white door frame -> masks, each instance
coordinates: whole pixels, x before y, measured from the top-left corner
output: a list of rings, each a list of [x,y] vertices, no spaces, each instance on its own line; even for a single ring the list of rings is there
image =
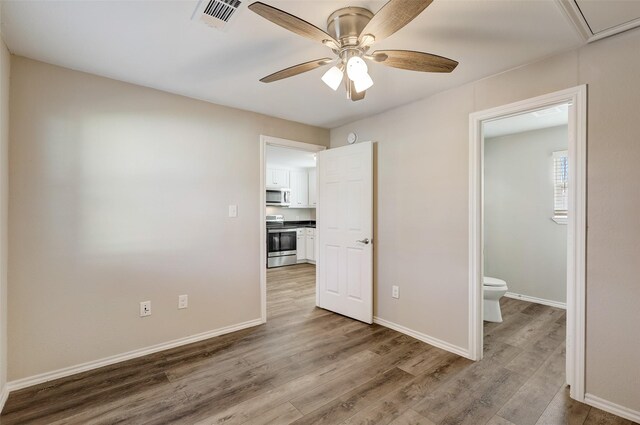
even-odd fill
[[[267,319],[267,290],[266,286],[267,274],[266,257],[267,259],[266,244],[266,146],[275,146],[306,151],[315,152],[326,150],[325,146],[311,144],[273,137],[272,136],[260,135],[260,196],[259,200],[260,212],[259,216],[260,218],[260,275],[261,317],[262,323],[266,323]]]
[[[568,136],[569,134],[568,153],[570,166],[569,173],[569,195],[567,277],[567,382],[571,387],[571,397],[579,401],[584,401],[585,387],[585,294],[586,240],[586,187],[587,85],[576,87],[470,114],[469,130],[470,137],[469,260],[469,344],[470,358],[474,360],[482,360],[483,350],[483,300],[482,287],[483,265],[483,238],[484,142],[482,130],[483,122],[496,120],[534,110],[543,109],[560,104],[569,103]]]

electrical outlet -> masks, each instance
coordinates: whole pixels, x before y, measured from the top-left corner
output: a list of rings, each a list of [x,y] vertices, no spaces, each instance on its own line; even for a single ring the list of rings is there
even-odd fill
[[[395,285],[393,286],[392,287],[392,297],[396,299],[400,298],[399,297],[399,287]]]
[[[238,216],[238,206],[236,205],[229,205],[228,212],[229,217],[234,218]]]
[[[178,309],[184,309],[188,307],[188,295],[179,295],[178,302]]]
[[[151,314],[151,301],[142,301],[144,302],[140,302],[140,317],[144,317],[152,315]]]

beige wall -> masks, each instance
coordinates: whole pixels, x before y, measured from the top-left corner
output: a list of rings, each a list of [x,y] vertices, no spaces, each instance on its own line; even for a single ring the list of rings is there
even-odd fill
[[[555,302],[566,303],[567,287],[567,227],[552,220],[554,209],[553,152],[568,149],[568,125],[554,127],[485,139],[484,152],[484,275],[504,279],[508,283],[509,292]]]
[[[467,283],[468,246],[466,224],[468,220],[468,187],[467,119],[473,108],[473,87],[463,86],[429,98],[331,131],[333,147],[345,144],[348,132],[355,129],[360,140],[376,140],[375,156],[377,169],[374,207],[375,239],[374,259],[375,263],[374,315],[463,348],[467,347],[468,322]],[[396,300],[391,297],[391,285],[400,286],[400,298]]]
[[[10,59],[9,51],[0,36],[0,392],[7,381],[7,281],[8,223],[8,176],[9,116]]]
[[[9,380],[13,380],[260,318],[259,259],[260,175],[259,134],[328,145],[329,131],[322,129],[198,101],[13,56],[11,94],[9,245]],[[138,318],[138,302],[152,300],[152,317]],[[179,294],[189,294],[189,309],[177,310]],[[229,204],[238,204],[239,218],[227,218]]]
[[[640,285],[637,280],[640,275],[640,192],[636,187],[640,177],[640,121],[637,114],[640,109],[640,56],[638,52],[640,30],[632,30],[567,53],[436,95],[430,98],[334,129],[331,133],[331,147],[343,146],[348,132],[357,131],[360,139],[377,141],[377,231],[376,315],[418,331],[467,348],[468,274],[468,113],[583,84],[588,84],[588,195],[586,388],[588,393],[640,412],[640,333],[636,330],[640,319]],[[401,299],[393,300],[390,295],[393,284],[401,285]]]

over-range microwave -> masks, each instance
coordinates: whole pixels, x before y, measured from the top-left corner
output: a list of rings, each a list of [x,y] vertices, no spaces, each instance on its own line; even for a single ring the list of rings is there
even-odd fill
[[[276,206],[289,207],[291,202],[291,190],[287,188],[280,189],[266,189],[266,206]]]

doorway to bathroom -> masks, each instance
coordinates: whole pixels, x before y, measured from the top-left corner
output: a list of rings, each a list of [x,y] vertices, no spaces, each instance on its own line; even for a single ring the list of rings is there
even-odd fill
[[[545,328],[543,321],[559,316],[566,308],[568,157],[568,103],[483,123],[484,148],[483,237],[483,308],[484,336],[493,335],[491,329],[511,324],[514,320],[503,320],[519,315],[522,310],[549,313],[542,316],[538,314],[523,321],[523,331],[534,333],[539,328]],[[533,309],[531,303],[551,307]]]
[[[470,354],[473,359],[513,354],[507,366],[521,373],[536,373],[535,364],[553,363],[557,369],[566,371],[566,378],[559,374],[559,385],[569,384],[571,397],[580,401],[584,401],[584,311],[586,142],[586,85],[471,114],[470,119],[470,296],[469,339]]]

